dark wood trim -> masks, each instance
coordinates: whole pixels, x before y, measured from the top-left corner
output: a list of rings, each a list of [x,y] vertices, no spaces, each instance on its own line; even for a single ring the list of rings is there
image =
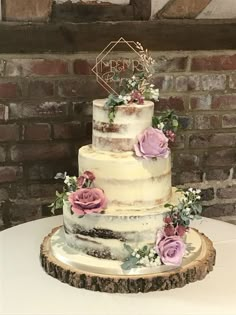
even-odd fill
[[[137,20],[149,20],[151,16],[151,0],[130,0],[130,4],[133,6],[134,14],[134,19]]]
[[[73,23],[51,23],[47,24],[39,23],[28,24],[24,23],[0,23],[0,53],[43,53],[47,52],[58,53],[74,53],[84,51],[100,51],[111,41],[117,40],[122,36],[127,40],[139,41],[150,50],[164,51],[179,50],[219,50],[236,49],[236,21],[214,20],[215,21],[197,20],[192,21],[188,20],[162,20],[160,21],[147,21],[111,22]]]
[[[84,22],[105,21],[121,21],[134,20],[135,17],[133,7],[132,5],[123,5],[101,4],[90,4],[73,3],[69,1],[63,3],[59,3],[53,2],[52,12],[51,19],[54,22],[60,22],[64,21],[73,22]]]

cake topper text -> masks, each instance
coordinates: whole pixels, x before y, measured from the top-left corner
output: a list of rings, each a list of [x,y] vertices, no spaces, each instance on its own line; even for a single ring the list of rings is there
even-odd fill
[[[127,41],[122,37],[117,41],[113,41],[108,44],[101,53],[97,56],[95,65],[92,70],[96,75],[97,82],[106,90],[110,93],[117,95],[119,95],[119,88],[122,84],[122,80],[127,79],[132,74],[143,72],[145,70],[143,64],[142,56],[139,51],[138,47],[138,43],[131,41]],[[128,52],[125,57],[121,57],[121,51]],[[120,50],[119,54],[115,53]],[[126,56],[129,54],[130,58]]]

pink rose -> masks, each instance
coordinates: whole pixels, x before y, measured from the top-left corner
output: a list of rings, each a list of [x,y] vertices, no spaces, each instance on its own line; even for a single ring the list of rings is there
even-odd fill
[[[78,188],[82,188],[86,183],[87,180],[90,180],[88,181],[93,182],[95,178],[94,174],[93,173],[89,171],[85,171],[82,175],[78,177],[77,182],[77,186]]]
[[[169,154],[168,141],[168,139],[161,130],[150,127],[146,129],[145,129],[143,133],[142,134],[138,136],[138,143],[134,145],[134,149],[137,156],[145,158],[145,159],[159,157],[167,158]]]
[[[181,237],[179,236],[164,236],[163,232],[158,235],[156,243],[156,251],[160,258],[163,263],[163,264],[168,265],[180,266],[182,262],[182,258],[183,258],[185,252],[186,246]]]
[[[72,211],[79,215],[84,215],[84,214],[101,212],[106,206],[107,204],[107,199],[104,194],[102,190],[98,188],[83,188],[71,193],[68,198],[69,201],[71,205]]]

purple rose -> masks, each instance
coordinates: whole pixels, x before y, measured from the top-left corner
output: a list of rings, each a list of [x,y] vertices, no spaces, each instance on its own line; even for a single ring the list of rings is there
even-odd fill
[[[156,251],[160,258],[163,264],[168,265],[180,266],[182,262],[182,258],[183,258],[185,252],[186,246],[184,242],[180,236],[164,236],[163,232],[158,235],[156,243]]]
[[[143,133],[142,134],[138,136],[138,143],[134,145],[134,149],[137,156],[145,158],[145,159],[159,157],[167,158],[169,154],[168,141],[168,139],[161,130],[150,127],[146,129],[145,129]]]
[[[68,198],[69,201],[71,205],[72,211],[79,215],[84,215],[84,214],[101,212],[106,206],[107,204],[107,199],[104,194],[104,193],[101,189],[97,188],[82,188],[72,193],[71,193]]]

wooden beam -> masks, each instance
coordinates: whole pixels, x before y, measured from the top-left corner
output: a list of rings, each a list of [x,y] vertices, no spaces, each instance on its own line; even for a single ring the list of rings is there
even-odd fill
[[[137,20],[149,20],[151,16],[151,0],[130,0],[130,4],[133,6],[134,12],[134,19]]]
[[[76,23],[52,23],[46,24],[40,23],[27,24],[29,23],[8,23],[4,22],[0,23],[0,53],[43,53],[47,52],[58,53],[72,53],[86,51],[101,51],[110,41],[118,39],[123,36],[127,40],[139,41],[150,50],[164,51],[179,50],[219,50],[236,49],[236,21],[218,20],[211,21],[201,20],[183,20],[179,21],[169,20],[162,20],[160,21],[150,21],[108,22]]]
[[[134,20],[134,14],[132,5],[116,5],[108,4],[110,5],[104,4],[90,4],[72,3],[71,0],[63,3],[59,3],[53,2],[52,12],[51,19],[54,22],[60,22],[64,21],[73,22],[84,22],[105,21],[115,21]]]

